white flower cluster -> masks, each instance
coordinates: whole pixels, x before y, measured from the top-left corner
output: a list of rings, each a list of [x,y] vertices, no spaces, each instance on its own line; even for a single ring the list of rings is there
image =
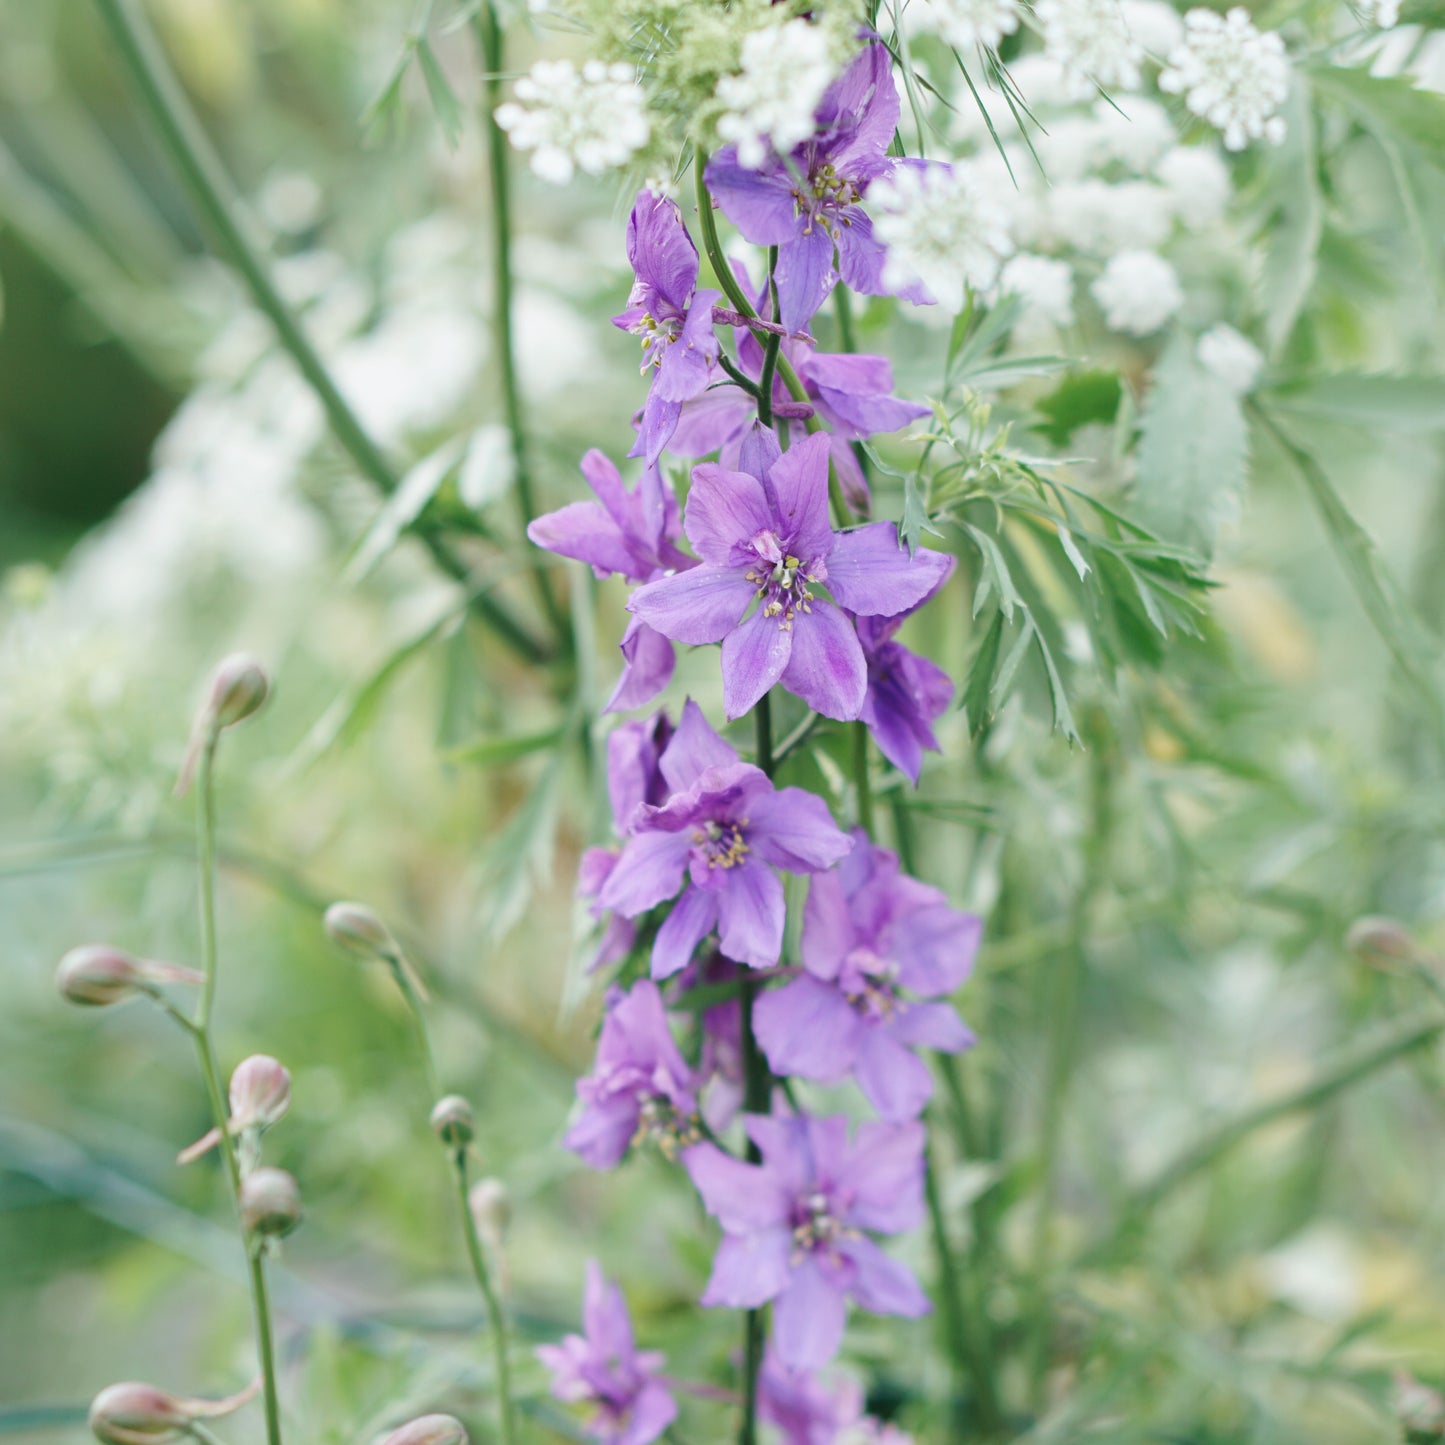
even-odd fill
[[[1226,323],[1219,323],[1199,337],[1196,347],[1196,355],[1200,365],[1236,395],[1244,395],[1253,389],[1263,365],[1263,356],[1248,338]]]
[[[538,61],[514,87],[517,100],[499,105],[494,116],[517,149],[532,152],[531,168],[540,178],[559,185],[570,183],[578,169],[595,176],[625,164],[649,141],[650,131],[645,95],[626,64],[606,64],[594,59],[585,62],[580,73],[570,60]]]
[[[1381,29],[1392,29],[1398,24],[1401,7],[1401,0],[1356,0],[1356,7],[1363,22]]]
[[[1143,50],[1131,33],[1120,0],[1037,0],[1034,10],[1042,31],[1046,57],[1059,64],[1071,95],[1081,99],[1094,93],[1096,88],[1129,90],[1138,87]]]
[[[1018,0],[916,0],[907,16],[920,30],[938,35],[947,45],[960,52],[971,51],[977,46],[996,48],[1005,36],[1014,33],[1018,29],[1020,11]]]
[[[1014,329],[1016,335],[1035,337],[1052,329],[1070,326],[1074,320],[1073,297],[1073,270],[1065,260],[1021,252],[1011,258],[1004,267],[999,278],[998,290],[1001,295],[1016,295],[1021,303],[1020,318]]]
[[[740,73],[721,78],[716,93],[725,110],[716,125],[720,138],[737,146],[739,163],[752,169],[762,168],[773,151],[786,155],[814,133],[816,108],[835,74],[827,34],[803,18],[793,19],[782,25],[753,30],[743,41]]]
[[[1220,130],[1228,150],[1240,151],[1252,140],[1264,139],[1278,145],[1285,137],[1285,122],[1278,113],[1289,91],[1290,70],[1282,39],[1277,32],[1258,32],[1243,7],[1234,7],[1225,16],[1203,8],[1190,10],[1185,17],[1186,39],[1169,54],[1168,66],[1159,77],[1160,90],[1183,95],[1189,110]]]
[[[1110,329],[1128,334],[1143,336],[1158,330],[1183,304],[1184,297],[1175,268],[1166,260],[1149,250],[1130,250],[1113,256],[1090,289],[1103,310]]]
[[[867,195],[876,237],[888,248],[882,277],[886,286],[898,290],[920,283],[946,312],[961,311],[967,287],[985,291],[995,283],[1000,265],[1013,249],[1006,210],[978,181],[971,166],[960,164],[954,166],[898,167],[890,177],[871,186]]]

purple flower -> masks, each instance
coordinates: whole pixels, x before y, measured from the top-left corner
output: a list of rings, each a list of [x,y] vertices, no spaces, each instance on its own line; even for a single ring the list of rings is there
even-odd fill
[[[851,848],[853,842],[837,827],[822,800],[798,788],[777,789],[760,769],[740,762],[735,751],[716,734],[690,699],[677,730],[660,757],[660,770],[671,792],[664,805],[640,804],[630,822],[631,837],[601,889],[597,905],[632,919],[682,892],[660,928],[652,950],[652,977],[663,980],[685,967],[698,943],[717,927],[721,952],[734,961],[760,968],[774,966],[780,954],[785,916],[783,887],[774,869],[812,873],[829,867]]]
[[[644,456],[654,466],[675,426],[683,403],[700,394],[709,385],[709,374],[720,349],[713,330],[713,307],[722,294],[712,290],[696,291],[700,259],[676,203],[643,190],[637,196],[627,227],[627,254],[636,275],[627,310],[612,319],[615,325],[641,337],[643,351],[642,372],[654,371],[632,456]]]
[[[703,564],[640,586],[627,605],[633,614],[672,640],[696,645],[721,641],[725,712],[730,719],[743,715],[778,681],[816,711],[834,719],[851,720],[861,715],[867,683],[866,663],[852,623],[839,608],[866,616],[892,616],[917,604],[933,590],[948,564],[940,554],[921,550],[912,557],[900,545],[895,524],[883,522],[834,533],[828,515],[828,438],[816,433],[780,456],[763,477],[706,463],[694,469],[684,528]],[[826,583],[832,603],[813,591]]]
[[[861,716],[883,755],[917,785],[924,750],[940,750],[930,724],[947,710],[955,693],[951,678],[937,664],[908,650],[893,639],[909,613],[903,613],[891,618],[859,618],[856,631],[867,662],[868,684]],[[953,570],[953,557],[935,584],[935,591],[945,583]]]
[[[776,276],[780,301],[780,321],[790,332],[804,328],[839,278],[862,295],[890,294],[881,279],[886,248],[874,238],[871,223],[861,204],[872,181],[891,175],[900,162],[886,154],[898,121],[899,103],[886,46],[872,42],[828,89],[816,113],[818,133],[785,158],[777,157],[761,171],[740,164],[735,146],[719,149],[705,172],[706,185],[743,236],[754,244],[780,247]],[[929,298],[920,287],[898,293],[917,303]]]
[[[640,804],[665,802],[668,790],[659,768],[660,756],[674,733],[666,713],[660,711],[647,721],[627,722],[616,727],[607,739],[607,780],[615,832],[625,838],[631,818]],[[618,848],[593,847],[585,851],[580,862],[577,890],[579,897],[596,899],[614,868],[622,850]],[[635,942],[636,927],[631,921],[616,914],[610,919],[589,972],[625,957]],[[604,910],[594,905],[590,911],[599,918]]]
[[[591,565],[598,578],[618,574],[635,583],[695,565],[675,544],[680,532],[677,502],[655,466],[648,465],[635,491],[628,492],[615,465],[600,451],[592,448],[582,457],[581,471],[598,500],[573,502],[528,524],[528,539],[541,548]],[[657,695],[671,679],[675,661],[671,643],[636,619],[628,627],[620,645],[625,668],[605,711],[621,710],[641,706]]]
[[[553,1373],[552,1394],[567,1403],[587,1403],[595,1407],[584,1429],[599,1445],[648,1445],[660,1437],[677,1416],[677,1406],[670,1392],[657,1376],[665,1360],[659,1352],[637,1352],[626,1303],[619,1288],[605,1279],[596,1261],[588,1261],[583,1313],[584,1335],[567,1335],[561,1345],[537,1347],[537,1357]]]
[[[603,1024],[592,1073],[578,1080],[577,1095],[585,1107],[563,1142],[595,1170],[616,1167],[632,1144],[650,1137],[669,1158],[682,1146],[697,1142],[695,1079],[674,1042],[660,993],[651,980],[641,979],[626,993],[614,989]]]
[[[750,1310],[772,1300],[774,1337],[778,1360],[791,1369],[817,1369],[835,1354],[843,1334],[847,1297],[873,1313],[917,1317],[930,1311],[929,1301],[908,1269],[889,1258],[864,1231],[891,1234],[914,1228],[923,1217],[923,1125],[865,1122],[850,1145],[846,1117],[814,1118],[747,1115],[745,1128],[763,1156],[760,1164],[743,1163],[708,1142],[687,1150],[682,1158],[708,1212],[718,1219],[724,1231],[702,1304]]]
[[[702,1009],[700,1019],[702,1040],[697,1075],[703,1120],[714,1133],[725,1131],[741,1109],[744,1093],[741,1004],[736,996]],[[679,1000],[694,988],[736,984],[741,974],[738,966],[715,951],[689,965],[674,978],[672,999]]]
[[[937,1000],[954,992],[970,972],[981,932],[981,919],[952,909],[941,892],[901,874],[897,855],[871,845],[862,830],[855,830],[855,848],[836,870],[814,877],[805,909],[802,942],[804,975],[756,1001],[754,1020],[757,1039],[775,1073],[831,1082],[855,1073],[861,1089],[883,1118],[898,1121],[916,1118],[931,1097],[934,1082],[926,1063],[912,1051],[920,1046],[954,1053],[968,1047],[974,1039],[951,1005]]]
[[[780,1445],[862,1445],[875,1441],[892,1445],[912,1445],[911,1438],[865,1414],[865,1394],[856,1380],[846,1375],[823,1376],[815,1372],[789,1370],[771,1348],[765,1354],[759,1377],[759,1417],[780,1431]]]

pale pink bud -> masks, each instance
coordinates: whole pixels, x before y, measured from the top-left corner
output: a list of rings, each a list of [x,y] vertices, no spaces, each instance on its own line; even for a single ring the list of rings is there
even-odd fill
[[[461,1095],[449,1095],[438,1101],[433,1110],[430,1119],[431,1125],[441,1142],[449,1148],[460,1149],[469,1144],[474,1136],[474,1115],[470,1103]]]
[[[182,795],[188,790],[203,749],[214,744],[219,731],[247,719],[260,709],[269,695],[270,685],[267,675],[259,663],[248,654],[236,653],[223,658],[212,674],[206,698],[195,720],[190,741],[175,788],[176,796]]]
[[[1404,1429],[1407,1441],[1419,1441],[1445,1439],[1445,1397],[1402,1370],[1396,1370],[1393,1380],[1393,1410]]]
[[[228,1131],[233,1137],[250,1131],[259,1134],[284,1116],[290,1103],[290,1074],[277,1060],[265,1055],[255,1055],[243,1060],[232,1074],[229,1089],[230,1111]],[[220,1141],[220,1130],[213,1128],[178,1156],[178,1163],[186,1164],[201,1156]]]
[[[422,1001],[428,998],[427,990],[392,933],[372,909],[361,903],[350,901],[341,901],[332,904],[324,913],[323,924],[332,940],[356,957],[384,961],[394,972],[404,990],[412,992]]]
[[[242,1182],[239,1199],[242,1222],[248,1232],[271,1237],[283,1237],[293,1231],[301,1222],[302,1208],[299,1188],[293,1176],[284,1170],[272,1167],[261,1167],[246,1175]]]
[[[1419,946],[1407,929],[1397,921],[1386,916],[1368,915],[1355,920],[1348,929],[1345,938],[1345,947],[1362,960],[1377,967],[1389,967],[1395,964],[1417,962],[1421,957]]]
[[[399,1427],[386,1436],[381,1445],[469,1445],[469,1438],[463,1425],[453,1417],[443,1414],[432,1414],[417,1418]]]
[[[136,1382],[117,1383],[103,1389],[92,1401],[88,1418],[92,1433],[109,1445],[153,1445],[191,1435],[191,1426],[197,1420],[222,1416],[237,1410],[254,1396],[260,1384],[259,1379],[241,1393],[219,1400],[203,1400],[174,1396],[152,1385]]]
[[[107,1006],[141,994],[155,995],[158,985],[169,983],[201,984],[204,976],[192,969],[139,958],[107,945],[91,944],[72,949],[62,959],[57,970],[56,980],[59,991],[70,1002],[83,1005]]]
[[[504,1183],[497,1178],[486,1178],[477,1182],[469,1192],[468,1204],[479,1234],[494,1249],[500,1247],[512,1219],[512,1206],[509,1193]]]

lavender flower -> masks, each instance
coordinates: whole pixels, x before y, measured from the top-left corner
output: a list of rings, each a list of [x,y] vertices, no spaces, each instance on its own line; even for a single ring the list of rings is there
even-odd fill
[[[682,893],[658,932],[652,952],[652,977],[663,980],[685,967],[700,940],[717,927],[721,952],[732,960],[762,969],[778,962],[785,918],[783,888],[774,869],[811,873],[832,866],[853,844],[836,826],[822,800],[794,787],[777,790],[760,769],[740,762],[735,751],[715,733],[693,701],[688,701],[677,731],[660,757],[660,771],[672,793],[661,807],[643,802],[632,815],[631,837],[599,892],[598,906],[632,918]]]
[[[568,1335],[559,1346],[538,1346],[536,1355],[553,1374],[552,1394],[561,1401],[589,1404],[594,1408],[584,1428],[599,1445],[647,1445],[661,1436],[676,1417],[677,1406],[670,1392],[657,1376],[664,1359],[659,1352],[637,1352],[626,1302],[619,1288],[606,1280],[596,1261],[588,1261],[583,1313],[584,1335]]]
[[[681,1146],[697,1142],[695,1080],[674,1042],[659,990],[651,980],[641,979],[626,993],[614,989],[602,1028],[592,1073],[578,1080],[577,1093],[585,1108],[566,1136],[564,1143],[594,1169],[610,1169],[620,1162],[630,1146],[651,1137],[669,1158]]]
[[[743,715],[778,681],[825,716],[849,721],[861,715],[867,683],[866,663],[854,629],[839,607],[864,616],[893,616],[921,602],[937,585],[948,564],[940,554],[922,551],[911,557],[900,545],[895,524],[882,522],[835,534],[828,518],[828,438],[816,433],[778,458],[763,477],[707,464],[695,468],[683,525],[703,565],[641,586],[629,602],[629,610],[663,635],[690,645],[721,641],[725,712],[730,719]],[[819,597],[813,589],[826,583],[834,603]],[[759,605],[743,620],[755,599]]]
[[[645,190],[638,193],[627,227],[627,254],[636,274],[627,310],[612,319],[615,325],[642,338],[644,375],[650,368],[654,373],[632,455],[644,457],[654,466],[675,427],[683,403],[703,393],[709,382],[710,368],[716,363],[719,347],[713,329],[712,309],[722,293],[711,290],[697,291],[699,258],[676,203]]]
[[[873,237],[871,223],[861,204],[871,183],[910,163],[896,161],[887,154],[899,117],[899,103],[886,46],[869,43],[824,95],[815,115],[819,133],[759,170],[743,164],[734,145],[719,149],[704,174],[707,186],[744,237],[754,244],[780,247],[776,273],[781,321],[788,331],[802,330],[839,278],[862,295],[894,294],[883,283],[884,247]],[[927,295],[915,287],[895,293],[922,302]]]
[[[845,1375],[828,1381],[815,1372],[789,1370],[778,1358],[775,1350],[769,1349],[765,1354],[758,1380],[758,1412],[760,1419],[777,1427],[781,1445],[837,1445],[842,1431],[859,1423],[863,1417],[864,1394],[857,1381]]]
[[[912,1050],[921,1046],[954,1053],[969,1046],[974,1038],[950,1005],[939,1000],[955,991],[970,972],[981,932],[981,919],[950,908],[941,892],[901,874],[896,854],[871,845],[861,830],[855,830],[855,848],[836,870],[813,879],[804,915],[802,954],[806,974],[756,1001],[754,1024],[758,1041],[775,1073],[831,1082],[855,1073],[861,1089],[883,1118],[898,1121],[917,1118],[933,1093],[930,1069]]]
[[[888,1257],[864,1231],[891,1234],[916,1227],[923,1214],[923,1127],[919,1124],[864,1123],[850,1145],[844,1116],[823,1119],[748,1115],[746,1131],[762,1153],[762,1164],[743,1163],[709,1143],[687,1150],[683,1160],[708,1212],[718,1219],[724,1232],[702,1304],[749,1310],[773,1300],[774,1337],[778,1360],[791,1369],[817,1369],[836,1353],[844,1328],[847,1297],[873,1313],[918,1317],[931,1307],[910,1271]]]
[[[635,583],[695,565],[677,546],[679,513],[675,499],[655,466],[648,465],[635,489],[629,493],[615,465],[600,451],[592,448],[582,457],[581,471],[598,500],[573,502],[528,524],[528,539],[543,549],[590,564],[599,578],[618,574]],[[624,660],[623,672],[605,710],[610,711],[643,706],[670,682],[675,663],[672,646],[666,639],[636,619],[628,627],[620,645]]]

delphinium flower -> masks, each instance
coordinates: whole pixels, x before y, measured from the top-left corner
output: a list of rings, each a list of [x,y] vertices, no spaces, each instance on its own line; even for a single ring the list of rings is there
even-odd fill
[[[897,167],[891,176],[876,183],[869,194],[874,216],[874,238],[887,247],[881,275],[885,288],[901,295],[921,292],[950,312],[962,310],[967,289],[985,290],[995,282],[1001,262],[1012,251],[1008,212],[974,176],[969,166]]]
[[[754,1024],[760,1045],[776,1074],[831,1082],[854,1074],[862,1091],[883,1118],[898,1121],[916,1118],[932,1096],[932,1075],[914,1048],[959,1052],[974,1039],[947,999],[970,974],[981,931],[981,919],[952,909],[941,892],[902,874],[896,854],[872,845],[858,829],[854,851],[834,870],[813,879],[806,908],[802,942],[804,975],[757,999]]]
[[[676,203],[645,190],[637,195],[627,227],[627,255],[636,275],[625,312],[613,318],[613,324],[640,337],[643,351],[642,370],[653,373],[632,456],[643,456],[653,466],[674,430],[682,404],[706,390],[719,348],[713,327],[712,308],[722,294],[714,290],[697,291],[699,257]]]
[[[540,60],[514,86],[516,100],[499,106],[494,117],[517,149],[532,152],[531,168],[540,178],[562,186],[572,181],[577,169],[596,176],[626,164],[649,140],[650,128],[645,95],[626,64],[587,60],[579,72],[571,60]]]
[[[893,1234],[914,1228],[923,1217],[923,1125],[864,1122],[850,1144],[847,1118],[745,1116],[746,1132],[762,1154],[761,1164],[743,1163],[708,1142],[687,1150],[682,1159],[707,1211],[719,1220],[723,1233],[702,1304],[752,1310],[773,1301],[773,1336],[778,1360],[792,1369],[816,1369],[835,1355],[843,1334],[848,1297],[871,1313],[915,1317],[928,1313],[931,1305],[909,1270],[886,1255],[868,1233]]]
[[[632,612],[664,635],[688,644],[722,643],[724,707],[729,719],[744,715],[776,682],[798,695],[815,711],[843,721],[859,717],[866,690],[866,662],[852,624],[840,608],[862,616],[893,616],[927,597],[948,565],[942,555],[922,549],[910,558],[892,523],[878,523],[834,533],[828,515],[828,437],[815,433],[778,458],[765,478],[706,464],[695,468],[683,526],[703,564],[638,588],[628,605]],[[814,591],[826,584],[833,602]]]
[[[1098,88],[1132,90],[1139,86],[1142,49],[1131,33],[1119,0],[1037,0],[1034,11],[1042,31],[1046,57],[1059,64],[1072,97],[1081,100],[1095,93]]]
[[[629,991],[613,990],[603,1022],[592,1073],[578,1080],[577,1094],[584,1107],[563,1142],[593,1169],[615,1168],[633,1144],[654,1141],[667,1157],[674,1157],[679,1148],[698,1141],[696,1081],[674,1042],[659,989],[650,979],[640,979]]]
[[[996,48],[1005,36],[1015,33],[1019,23],[1020,7],[1016,0],[921,0],[907,12],[907,19],[921,29],[937,34],[943,42],[959,52],[971,51],[976,47]]]
[[[888,155],[900,111],[887,48],[878,42],[867,45],[823,96],[815,114],[816,134],[785,156],[775,156],[761,169],[743,164],[736,146],[721,147],[704,172],[708,190],[748,242],[780,248],[775,276],[780,300],[779,320],[790,331],[802,330],[840,277],[854,291],[868,295],[893,294],[883,277],[883,252],[862,205],[871,185],[905,165]],[[897,291],[908,300],[925,300],[916,288]]]
[[[615,465],[600,451],[592,448],[582,458],[581,471],[598,500],[574,502],[532,521],[527,528],[528,539],[543,549],[590,564],[600,578],[616,573],[636,583],[694,565],[678,548],[679,512],[676,501],[657,468],[648,465],[636,487],[629,493]],[[619,646],[624,658],[624,669],[606,709],[610,711],[642,706],[660,692],[670,680],[676,663],[671,643],[638,620],[628,627]]]
[[[667,900],[678,897],[653,942],[652,977],[666,978],[685,967],[698,943],[716,927],[722,954],[737,962],[761,969],[777,964],[786,914],[782,885],[774,869],[808,874],[832,866],[853,844],[833,821],[823,800],[798,788],[776,789],[761,769],[742,763],[689,699],[676,732],[661,756],[660,767],[671,793],[663,805],[639,805],[631,821],[631,836],[598,895],[598,905],[632,919]]]
[[[722,77],[717,86],[717,100],[725,109],[716,126],[719,137],[735,144],[739,164],[757,170],[779,153],[787,154],[814,134],[814,113],[835,73],[827,33],[805,19],[795,18],[779,26],[767,26],[751,32],[742,43],[740,74]]]
[[[658,805],[666,799],[668,790],[659,768],[660,756],[673,735],[672,723],[662,711],[649,720],[627,722],[614,729],[607,739],[607,781],[614,827],[619,838],[625,838],[632,818],[640,804]],[[587,849],[580,862],[577,890],[580,897],[596,900],[621,854],[621,848],[596,847]],[[631,920],[616,913],[609,920],[590,968],[597,969],[625,957],[635,942],[636,926]],[[600,917],[604,911],[593,904],[593,914]]]
[[[843,1373],[787,1369],[772,1347],[765,1352],[758,1380],[758,1412],[760,1420],[775,1427],[777,1445],[883,1445],[911,1445],[911,1437],[865,1414],[865,1394],[856,1379]]]
[[[1104,311],[1107,325],[1113,330],[1133,335],[1146,335],[1158,329],[1180,308],[1184,299],[1176,272],[1170,263],[1153,252],[1132,250],[1120,253],[1112,258],[1090,289]]]
[[[1196,348],[1198,362],[1234,394],[1243,395],[1252,390],[1263,366],[1263,356],[1247,338],[1226,323],[1219,323],[1199,337]]]
[[[1221,131],[1226,149],[1239,152],[1252,140],[1264,139],[1275,145],[1284,141],[1285,121],[1278,113],[1289,92],[1290,69],[1282,37],[1276,32],[1259,32],[1243,7],[1234,7],[1225,16],[1204,8],[1191,9],[1185,16],[1185,38],[1171,53],[1158,81],[1161,90],[1182,95],[1189,110]]]
[[[590,1405],[591,1409],[583,1430],[600,1445],[648,1445],[662,1435],[677,1416],[677,1404],[658,1374],[665,1360],[660,1352],[637,1351],[630,1317],[620,1287],[606,1280],[597,1261],[588,1261],[583,1311],[583,1335],[568,1335],[560,1345],[538,1346],[536,1355],[552,1373],[551,1394],[564,1402]]]
[[[741,1005],[735,989],[732,996],[700,1010],[701,1046],[696,1074],[701,1116],[713,1133],[720,1133],[732,1123],[743,1103],[744,1081]],[[740,976],[740,967],[714,950],[688,966],[673,978],[668,998],[683,999],[693,989],[736,984]]]

